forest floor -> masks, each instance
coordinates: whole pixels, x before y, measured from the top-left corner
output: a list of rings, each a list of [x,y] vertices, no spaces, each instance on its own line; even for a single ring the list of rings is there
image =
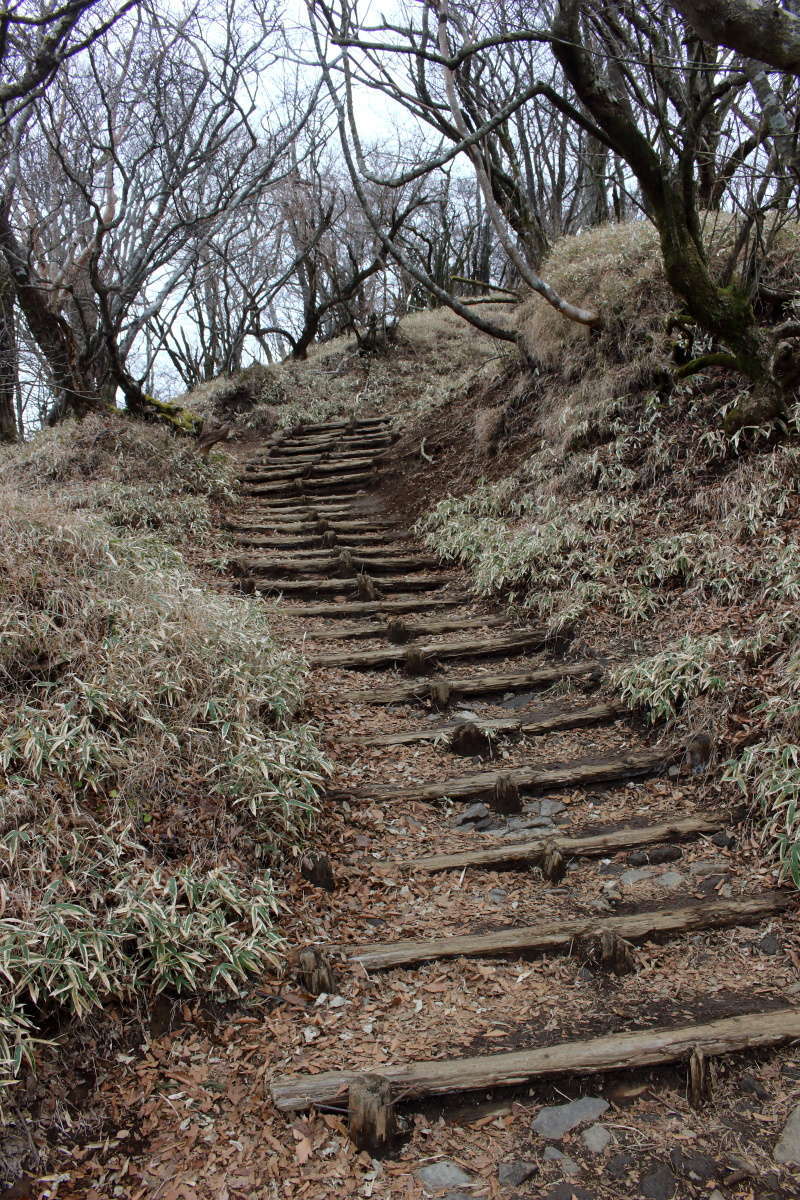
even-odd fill
[[[103,1069],[98,1098],[108,1116],[104,1138],[64,1138],[58,1168],[34,1190],[7,1193],[91,1200],[253,1200],[257,1197],[446,1197],[608,1200],[618,1197],[792,1200],[800,1173],[800,1041],[758,1046],[772,1013],[800,1017],[800,936],[791,889],[777,889],[774,872],[704,770],[693,771],[682,750],[665,758],[617,709],[603,672],[625,653],[610,643],[582,649],[583,670],[534,638],[512,652],[491,643],[510,633],[534,634],[472,596],[461,573],[420,562],[427,554],[396,519],[399,470],[385,492],[380,481],[320,484],[316,467],[340,461],[345,476],[360,453],[377,464],[391,440],[379,418],[351,427],[306,427],[245,448],[265,480],[248,485],[229,519],[240,531],[246,585],[283,596],[273,607],[274,629],[311,661],[306,706],[335,765],[317,837],[333,875],[331,890],[287,872],[282,928],[291,947],[324,949],[336,972],[332,990],[314,996],[291,966],[283,978],[265,977],[244,1004],[222,1009],[196,1002],[175,1005],[146,1040]],[[401,1138],[380,1158],[355,1148],[348,1135],[347,1097],[285,1112],[274,1103],[287,1079],[340,1070],[381,1074],[394,1064],[472,1058],[590,1041],[606,1034],[692,1026],[698,1046],[709,1023],[741,1016],[749,1046],[734,1054],[709,1054],[709,1093],[691,1104],[685,1052],[663,1066],[637,1066],[635,1056],[598,1075],[576,1068],[514,1083],[400,1097]],[[446,947],[440,939],[541,927],[570,929],[572,921],[589,932],[552,948]],[[625,974],[607,970],[596,935],[625,917],[644,918],[644,933],[629,935]],[[385,623],[397,598],[410,602],[402,618],[430,650],[422,663],[402,663],[407,648],[388,641]],[[506,722],[478,755],[455,754],[447,726]],[[612,838],[607,852],[565,852],[562,867],[544,867],[540,847],[599,833]],[[414,859],[508,847],[510,861],[427,870]],[[394,666],[351,662],[313,666],[317,656],[398,650]],[[406,966],[378,964],[382,944],[433,941],[438,945],[412,949]],[[494,770],[521,781],[509,798],[477,775]],[[312,460],[306,482],[283,478],[292,452]],[[434,706],[430,683],[457,679],[445,712]],[[761,914],[738,920],[731,905],[766,896]],[[380,593],[369,613],[369,582],[355,580],[361,554]],[[688,927],[658,932],[658,920],[679,908]],[[710,814],[705,830],[682,835],[681,822]],[[635,834],[660,823],[666,827],[654,841]],[[416,697],[380,694],[417,684]],[[407,741],[364,743],[404,731]],[[593,705],[606,711],[579,725]],[[510,717],[529,730],[508,731]],[[343,548],[357,561],[336,562]],[[467,782],[454,797],[453,778]],[[614,848],[621,830],[629,845]]]

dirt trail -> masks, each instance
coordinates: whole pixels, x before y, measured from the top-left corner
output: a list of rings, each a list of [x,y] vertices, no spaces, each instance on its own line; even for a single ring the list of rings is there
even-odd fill
[[[780,889],[705,775],[644,741],[603,688],[604,661],[558,657],[534,628],[513,628],[501,613],[471,596],[460,572],[439,566],[380,504],[380,466],[393,445],[387,424],[377,419],[304,427],[265,444],[246,467],[234,527],[244,587],[283,598],[274,618],[284,637],[303,648],[311,664],[309,712],[322,727],[335,764],[315,854],[299,865],[285,928],[296,949],[292,978],[264,982],[261,1005],[219,1030],[193,1008],[107,1091],[123,1123],[136,1111],[137,1152],[128,1152],[127,1183],[108,1165],[109,1194],[138,1197],[545,1197],[555,1200],[625,1197],[797,1197],[800,1109],[794,1136],[790,1116],[800,1097],[800,949],[794,895]],[[390,1155],[377,1159],[353,1146],[347,1131],[349,1090],[365,1071],[385,1078],[398,1102],[401,1134]]]

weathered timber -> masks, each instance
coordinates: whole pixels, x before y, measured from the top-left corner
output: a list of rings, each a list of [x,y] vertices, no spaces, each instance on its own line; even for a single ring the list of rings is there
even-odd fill
[[[390,426],[389,418],[383,417],[371,417],[367,418],[355,418],[333,422],[307,423],[294,427],[291,431],[291,436],[306,435],[317,433],[325,433],[334,431],[372,429],[379,427]]]
[[[541,648],[546,639],[543,631],[532,631],[527,633],[516,633],[455,641],[447,643],[425,643],[415,644],[414,649],[433,660],[480,657],[489,655],[512,653],[524,650]],[[390,646],[367,650],[357,650],[326,654],[311,654],[309,659],[313,665],[353,670],[380,667],[403,661],[408,651],[401,646]]]
[[[339,475],[321,479],[309,477],[296,476],[292,479],[258,485],[249,485],[240,488],[240,493],[245,496],[293,496],[292,484],[296,482],[302,485],[306,492],[313,493],[322,492],[330,487],[339,487],[347,489],[359,489],[366,483],[375,481],[377,476],[371,472],[361,472],[346,475]]]
[[[375,581],[365,572],[360,571],[356,578],[356,582],[357,594],[362,601],[375,601],[381,598],[381,593]]]
[[[333,578],[314,578],[266,580],[261,578],[253,579],[246,577],[253,590],[259,592],[322,593],[326,592],[335,594],[355,590],[356,580]],[[434,576],[425,575],[393,576],[380,577],[379,585],[381,590],[421,591],[438,589],[450,582],[452,575],[444,572],[440,575]]]
[[[688,1067],[687,1096],[691,1107],[697,1110],[704,1108],[711,1101],[713,1088],[713,1065],[700,1047],[695,1046],[690,1056]]]
[[[430,701],[431,707],[437,711],[445,711],[449,706],[452,698],[450,685],[445,681],[433,681],[430,686]]]
[[[391,1084],[380,1076],[369,1074],[358,1076],[351,1082],[348,1100],[348,1130],[350,1138],[357,1148],[375,1157],[391,1148],[399,1133]]]
[[[400,661],[406,674],[412,676],[430,674],[434,668],[434,661],[422,646],[409,646],[404,649]]]
[[[372,450],[379,450],[390,445],[397,439],[394,434],[375,432],[367,432],[361,435],[357,434],[335,438],[321,436],[317,438],[297,439],[288,439],[269,448],[267,455],[260,455],[250,461],[259,465],[265,462],[272,462],[281,457],[307,456],[313,454],[329,454],[346,452],[361,453]]]
[[[626,711],[621,705],[604,703],[582,708],[559,711],[528,719],[524,715],[510,718],[482,719],[478,722],[479,728],[488,734],[508,734],[537,735],[558,730],[579,728],[616,720]],[[426,727],[386,734],[374,734],[352,739],[354,744],[376,746],[409,744],[420,741],[448,740],[461,724],[457,721],[438,726]]]
[[[577,953],[589,966],[606,974],[621,975],[634,972],[637,967],[637,956],[632,943],[611,929],[604,927],[599,932],[595,931],[577,943]]]
[[[616,1033],[590,1039],[482,1057],[414,1062],[399,1066],[381,1067],[382,1076],[390,1081],[394,1095],[409,1099],[529,1083],[538,1079],[571,1075],[581,1076],[685,1061],[697,1049],[710,1056],[784,1044],[800,1037],[800,1007],[765,1010],[754,1006],[752,1010],[735,1016],[674,1027]],[[329,1105],[345,1103],[350,1087],[358,1072],[330,1071],[311,1076],[279,1076],[270,1084],[273,1101],[280,1111],[298,1111],[317,1105]]]
[[[274,467],[267,469],[251,469],[238,478],[240,483],[255,484],[277,482],[289,479],[314,479],[321,477],[340,475],[343,479],[351,474],[370,470],[375,463],[371,458],[358,457],[350,460],[313,461]]]
[[[430,556],[407,556],[374,560],[352,555],[351,551],[337,547],[337,548],[282,557],[276,556],[239,558],[240,569],[252,574],[317,573],[327,567],[336,568],[346,568],[349,575],[363,570],[370,573],[416,571],[438,566],[439,560]],[[341,554],[350,554],[350,562],[341,562]]]
[[[461,678],[448,678],[431,682],[424,681],[349,691],[342,694],[341,699],[348,703],[363,703],[392,704],[415,699],[424,699],[431,695],[433,688],[446,683],[452,696],[478,695],[548,686],[565,678],[585,677],[600,678],[601,668],[597,662],[582,662],[521,672],[508,672],[478,675]]]
[[[507,775],[499,775],[493,786],[487,794],[487,799],[489,806],[493,811],[505,815],[520,813],[523,807],[520,786],[517,780]]]
[[[422,597],[386,599],[313,605],[291,606],[287,611],[299,616],[342,618],[373,614],[379,615],[397,612],[416,612],[423,609],[438,609],[458,607],[471,602],[471,597],[463,593],[445,597]]]
[[[501,779],[528,793],[556,787],[577,787],[587,784],[632,779],[655,773],[665,766],[668,760],[665,754],[649,750],[632,750],[619,754],[536,767],[519,767],[502,770],[476,772],[470,775],[447,778],[429,783],[373,786],[360,791],[328,792],[330,799],[372,799],[380,801],[434,802],[441,799],[462,800],[478,796],[492,797]]]
[[[456,722],[447,742],[448,749],[452,754],[463,757],[492,756],[493,749],[492,740],[488,735],[485,728],[470,720],[462,720]]]
[[[717,900],[681,905],[672,905],[646,912],[561,919],[484,934],[466,935],[426,940],[339,947],[349,961],[359,963],[368,970],[374,970],[413,966],[428,961],[467,957],[499,957],[551,952],[569,952],[586,940],[609,933],[633,943],[680,933],[754,923],[768,916],[797,906],[797,898],[787,891],[772,891],[732,900]]]
[[[395,865],[418,870],[435,872],[468,868],[499,868],[524,863],[537,864],[548,848],[557,848],[565,857],[588,857],[611,856],[621,851],[652,844],[678,839],[689,839],[716,832],[725,827],[726,814],[711,812],[640,827],[627,827],[591,834],[570,836],[548,835],[513,844],[496,845],[484,850],[429,856],[388,865],[389,870]]]
[[[553,845],[547,847],[542,855],[538,865],[544,878],[555,885],[559,884],[566,874],[567,862],[561,850]]]
[[[505,617],[491,617],[464,618],[452,617],[424,619],[402,622],[406,632],[398,631],[404,636],[415,637],[425,634],[437,634],[447,632],[487,627],[498,627],[508,624]],[[314,632],[314,640],[324,641],[333,640],[380,638],[385,637],[392,641],[392,631],[389,627],[389,622],[382,624],[370,622],[361,624],[354,624],[344,628]]]
[[[379,451],[364,450],[359,448],[342,449],[337,446],[336,450],[316,449],[311,448],[292,453],[283,458],[277,457],[273,454],[266,458],[262,456],[248,461],[243,464],[246,476],[255,473],[287,469],[298,469],[303,467],[324,464],[331,470],[336,462],[345,465],[361,461],[369,466],[377,458]]]

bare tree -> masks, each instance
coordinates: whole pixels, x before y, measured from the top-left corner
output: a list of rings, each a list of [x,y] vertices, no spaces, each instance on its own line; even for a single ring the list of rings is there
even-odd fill
[[[292,95],[269,103],[260,80],[276,64],[279,29],[276,11],[256,0],[249,4],[221,0],[214,11],[153,12],[142,6],[99,44],[64,69],[38,105],[17,151],[16,186],[8,186],[0,219],[0,246],[14,277],[18,303],[46,361],[58,402],[56,414],[77,413],[110,403],[118,386],[132,411],[159,411],[128,366],[136,340],[154,313],[183,294],[194,275],[196,259],[236,210],[251,204],[286,170],[285,153],[308,121],[312,104]]]
[[[759,3],[754,0],[672,0],[673,6],[705,41],[730,48],[779,70],[800,74],[800,18],[793,4],[780,4],[771,0]]]

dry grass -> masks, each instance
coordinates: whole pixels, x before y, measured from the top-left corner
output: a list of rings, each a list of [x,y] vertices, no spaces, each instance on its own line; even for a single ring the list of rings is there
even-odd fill
[[[303,692],[304,664],[273,641],[266,608],[256,600],[222,596],[202,586],[167,540],[185,540],[206,546],[212,503],[229,496],[230,467],[226,456],[199,459],[192,447],[164,430],[114,418],[94,418],[41,434],[31,445],[3,454],[7,483],[0,495],[0,1088],[33,1056],[39,1021],[63,1010],[80,1018],[111,999],[142,1002],[159,991],[233,993],[281,957],[270,865],[294,856],[313,824],[318,790],[327,769],[313,729],[295,721]]]

